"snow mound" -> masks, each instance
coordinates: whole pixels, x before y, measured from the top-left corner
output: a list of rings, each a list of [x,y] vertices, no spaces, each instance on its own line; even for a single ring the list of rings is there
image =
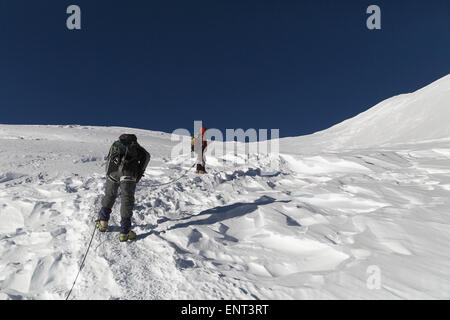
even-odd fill
[[[448,122],[450,118],[450,74],[413,93],[399,95],[386,100],[378,104],[366,111],[350,119],[344,121],[330,128],[308,136],[282,139],[282,147],[287,148],[294,144],[301,148],[308,150],[332,150],[363,147],[371,147],[392,144],[413,143],[446,138],[450,138],[450,126]]]

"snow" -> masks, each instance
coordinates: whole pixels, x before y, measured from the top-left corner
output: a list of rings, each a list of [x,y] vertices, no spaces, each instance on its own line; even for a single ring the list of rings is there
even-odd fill
[[[361,114],[329,129],[309,136],[280,139],[279,169],[269,175],[264,174],[269,157],[252,155],[247,157],[231,153],[220,156],[207,156],[208,174],[198,176],[191,170],[177,182],[159,187],[154,186],[181,177],[194,161],[189,154],[171,158],[172,147],[176,144],[167,133],[117,127],[0,125],[0,299],[64,299],[71,286],[93,230],[93,221],[99,209],[104,185],[104,159],[110,145],[123,132],[136,133],[141,144],[152,154],[149,169],[137,189],[133,223],[138,239],[133,243],[118,243],[120,199],[113,208],[110,233],[96,233],[85,265],[72,293],[72,299],[446,299],[450,296],[450,129],[445,120],[450,118],[450,75],[420,90],[389,99]],[[380,271],[380,289],[371,288],[368,284],[373,269]]]
[[[450,118],[449,98],[450,94],[450,74],[413,93],[395,96],[380,103],[355,117],[342,122],[328,129],[309,136],[282,139],[282,148],[286,149],[296,147],[297,151],[304,152],[311,149],[314,154],[317,150],[325,150],[330,151],[368,147],[376,147],[391,144],[399,144],[438,140],[450,137],[450,127],[445,121]]]

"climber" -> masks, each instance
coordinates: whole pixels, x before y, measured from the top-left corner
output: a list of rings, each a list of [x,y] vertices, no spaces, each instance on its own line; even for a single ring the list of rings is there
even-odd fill
[[[196,153],[197,157],[196,173],[203,174],[207,173],[205,167],[205,159],[204,152],[207,146],[207,142],[205,139],[205,135],[206,129],[203,125],[200,130],[200,133],[195,134],[193,138],[192,136],[191,143],[191,151]]]
[[[130,240],[134,240],[136,236],[135,232],[131,231],[131,218],[134,205],[136,185],[144,175],[147,166],[150,160],[150,154],[141,146],[137,142],[137,137],[133,134],[122,134],[117,141],[115,141],[111,147],[107,158],[105,194],[101,202],[102,205],[96,225],[100,232],[106,232],[108,227],[108,223],[113,206],[117,197],[119,186],[121,191],[121,206],[120,210],[121,214],[120,231],[119,241],[123,242]]]

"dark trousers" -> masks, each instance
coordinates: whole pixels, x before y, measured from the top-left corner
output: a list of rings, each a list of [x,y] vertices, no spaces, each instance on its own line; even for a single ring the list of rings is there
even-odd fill
[[[107,177],[105,189],[105,194],[101,202],[102,208],[99,214],[99,219],[103,221],[109,221],[111,210],[114,204],[118,194],[118,190],[120,186],[121,209],[120,207],[121,219],[121,233],[127,234],[131,229],[131,220],[135,199],[136,181],[131,179],[122,179],[125,177],[122,177],[120,182],[113,181],[111,178]]]

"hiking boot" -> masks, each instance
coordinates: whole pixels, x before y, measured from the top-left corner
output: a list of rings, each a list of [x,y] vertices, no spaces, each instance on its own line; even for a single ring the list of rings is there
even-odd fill
[[[108,227],[108,223],[107,221],[97,220],[96,219],[95,224],[97,229],[101,232],[106,232]]]
[[[126,242],[128,240],[135,240],[136,238],[136,233],[132,231],[131,231],[127,234],[125,234],[121,233],[119,237],[119,241],[122,242]]]

